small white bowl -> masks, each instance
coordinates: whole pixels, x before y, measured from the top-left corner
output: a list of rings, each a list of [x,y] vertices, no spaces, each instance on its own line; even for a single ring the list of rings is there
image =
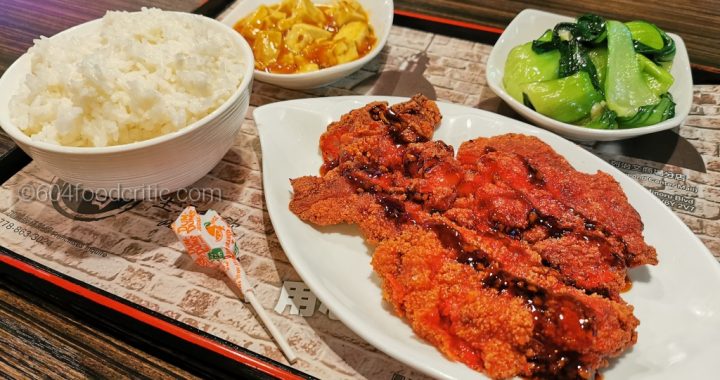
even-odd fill
[[[376,46],[366,55],[354,61],[349,62],[312,72],[292,74],[276,74],[258,70],[254,71],[255,79],[289,89],[307,89],[321,87],[347,76],[358,70],[373,59],[382,50],[388,39],[393,21],[393,15],[394,9],[392,0],[357,0],[368,13],[370,24],[374,29],[377,39]],[[261,5],[279,4],[282,0],[243,0],[229,13],[222,19],[222,23],[232,27],[239,21],[254,11]],[[330,3],[330,0],[318,0],[312,2],[320,4]]]
[[[531,9],[526,9],[519,13],[507,27],[493,48],[489,57],[486,70],[486,76],[488,84],[492,90],[516,111],[537,125],[570,139],[582,141],[609,141],[625,139],[669,129],[680,125],[689,113],[692,104],[693,88],[689,59],[685,45],[681,37],[671,33],[667,33],[676,42],[676,53],[671,71],[675,81],[669,91],[676,103],[675,117],[650,126],[626,129],[606,130],[597,130],[558,121],[543,115],[533,110],[511,97],[505,90],[502,84],[506,59],[510,51],[516,46],[536,39],[548,29],[552,29],[558,22],[574,22],[574,18]],[[635,15],[632,19],[642,19],[642,15]]]
[[[207,116],[177,131],[139,142],[107,147],[69,147],[33,140],[12,123],[9,114],[9,103],[30,70],[30,55],[26,53],[14,62],[0,79],[0,125],[22,150],[26,152],[38,165],[67,182],[89,190],[119,198],[151,198],[165,195],[190,185],[204,176],[217,164],[233,144],[248,109],[254,64],[253,53],[246,41],[232,29],[215,20],[202,16],[186,13],[180,13],[231,35],[237,47],[237,52],[245,64],[242,81],[235,93],[219,107]],[[74,27],[55,35],[50,39],[63,35],[89,35],[97,32],[101,24],[101,18]]]

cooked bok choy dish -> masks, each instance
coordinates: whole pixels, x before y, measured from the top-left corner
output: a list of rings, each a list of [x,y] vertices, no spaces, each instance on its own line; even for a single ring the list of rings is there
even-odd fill
[[[645,21],[633,21],[625,23],[590,14],[579,17],[575,23],[560,23],[535,40],[513,48],[507,58],[503,80],[504,89],[515,99],[542,114],[559,121],[596,129],[632,128],[652,125],[674,117],[675,104],[669,90],[674,80],[670,71],[675,52],[675,43],[666,33],[655,25]]]

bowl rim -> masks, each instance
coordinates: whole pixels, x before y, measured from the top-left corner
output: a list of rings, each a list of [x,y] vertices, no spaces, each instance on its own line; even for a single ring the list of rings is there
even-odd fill
[[[690,93],[686,94],[681,90],[682,94],[672,94],[675,99],[685,96],[690,99],[689,107],[681,112],[677,113],[674,117],[652,125],[634,128],[616,129],[609,130],[588,128],[581,126],[558,121],[529,108],[509,95],[502,84],[502,78],[497,83],[492,77],[494,69],[499,69],[494,63],[494,55],[499,54],[496,49],[498,43],[494,45],[488,60],[488,66],[486,70],[486,80],[488,85],[494,93],[513,108],[520,108],[533,116],[522,115],[532,120],[536,126],[546,129],[558,134],[568,136],[573,139],[588,141],[600,141],[604,138],[616,137],[620,139],[637,137],[643,135],[657,132],[679,126],[687,117],[692,107],[692,78],[687,50],[683,39],[678,34],[666,32],[675,41],[677,50],[676,55],[681,55],[688,63],[687,67],[679,67],[689,78]],[[534,15],[542,15],[570,19],[575,19],[570,16],[529,8],[518,13],[499,37],[498,42],[505,43],[504,38],[511,28],[512,24],[517,22],[522,17],[528,17]]]
[[[379,3],[389,4],[389,13],[383,17],[388,26],[383,36],[379,38],[372,50],[362,57],[355,60],[329,67],[310,72],[302,73],[291,73],[287,74],[277,73],[272,73],[260,70],[254,69],[254,75],[256,75],[258,80],[264,81],[269,80],[295,80],[314,79],[341,73],[354,68],[363,66],[376,57],[386,44],[389,38],[393,24],[394,16],[394,0],[383,0]],[[232,14],[232,12],[223,18],[223,24],[226,20],[234,25],[250,13],[243,14],[237,20],[231,21],[226,17]],[[378,30],[376,26],[371,24],[374,30]],[[320,3],[321,1],[316,0],[312,3]],[[278,3],[282,0],[276,0]]]
[[[253,77],[254,57],[252,50],[244,38],[231,28],[219,21],[202,15],[173,11],[163,11],[197,19],[229,34],[239,47],[245,64],[242,80],[234,93],[212,112],[200,119],[178,130],[145,140],[125,144],[100,147],[83,147],[67,146],[34,140],[19,129],[10,119],[10,104],[7,113],[0,113],[0,127],[22,148],[23,144],[46,152],[79,154],[84,155],[96,155],[112,153],[133,151],[154,146],[187,134],[209,124],[211,120],[215,119],[232,106],[251,85]],[[53,35],[49,39],[70,35],[94,26],[102,22],[102,17],[72,27]],[[19,70],[20,65],[30,58],[29,52],[25,52],[10,65],[0,79],[0,88],[2,88],[10,73]]]

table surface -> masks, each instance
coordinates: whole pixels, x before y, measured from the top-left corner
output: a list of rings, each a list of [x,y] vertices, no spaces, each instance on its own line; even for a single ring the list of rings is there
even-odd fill
[[[58,377],[64,372],[64,376],[102,378],[132,377],[139,378],[193,378],[199,373],[192,373],[180,363],[172,364],[127,343],[116,333],[100,327],[89,327],[85,321],[49,300],[41,297],[0,275],[0,343],[0,372],[13,378]],[[630,19],[641,13],[642,18],[656,23],[665,30],[679,34],[684,38],[693,64],[707,66],[716,70],[720,67],[720,49],[716,48],[715,39],[720,33],[720,0],[681,1],[675,2],[647,0],[642,3],[630,0],[577,2],[566,0],[522,1],[458,0],[396,0],[395,5],[397,9],[503,28],[521,9],[534,8],[573,16],[587,12],[593,12],[620,19]],[[205,2],[197,0],[97,0],[90,2],[75,0],[3,0],[0,4],[4,10],[0,20],[0,74],[41,35],[52,35],[71,26],[102,16],[107,9],[135,10],[148,5],[174,10],[192,11]],[[14,145],[0,131],[0,157]]]

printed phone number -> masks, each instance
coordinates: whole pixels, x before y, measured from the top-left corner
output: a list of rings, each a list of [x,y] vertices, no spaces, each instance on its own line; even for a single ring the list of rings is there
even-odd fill
[[[4,228],[5,229],[15,233],[20,236],[24,238],[30,238],[31,241],[35,241],[41,244],[45,244],[51,242],[48,238],[24,227],[16,224],[12,221],[0,218],[0,229]]]

